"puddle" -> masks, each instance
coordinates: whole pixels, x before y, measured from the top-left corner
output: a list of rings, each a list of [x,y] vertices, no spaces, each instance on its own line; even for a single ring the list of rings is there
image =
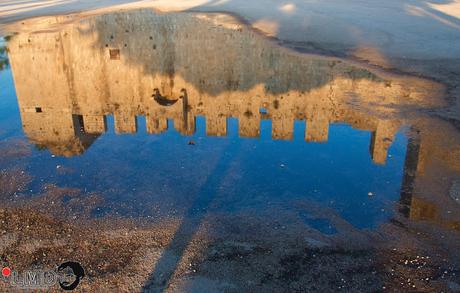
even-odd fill
[[[2,190],[2,197],[11,207],[29,209],[64,220],[78,221],[84,219],[142,220],[152,224],[180,220],[168,246],[184,251],[182,240],[192,241],[195,233],[210,219],[213,233],[219,234],[219,227],[212,224],[233,220],[240,225],[228,230],[250,235],[250,222],[259,222],[274,234],[303,230],[329,237],[353,235],[406,219],[429,222],[448,229],[459,229],[459,205],[446,191],[459,186],[453,180],[458,177],[458,133],[445,122],[427,116],[425,110],[440,106],[441,86],[431,81],[381,72],[338,59],[301,54],[282,48],[229,17],[218,14],[158,14],[145,10],[97,16],[14,36],[7,41],[10,67],[1,56],[0,138],[3,152],[0,168],[6,172],[1,180],[14,187]],[[143,289],[158,285],[154,279],[171,261],[160,260]],[[294,265],[288,257],[281,263]],[[310,240],[316,245],[326,240]]]

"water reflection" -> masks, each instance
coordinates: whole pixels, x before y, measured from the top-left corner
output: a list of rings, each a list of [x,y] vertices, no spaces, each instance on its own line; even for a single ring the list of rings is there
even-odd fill
[[[184,135],[193,135],[196,130],[196,117],[205,116],[206,136],[227,136],[228,118],[237,118],[239,137],[260,137],[262,120],[271,121],[271,135],[273,139],[293,140],[295,120],[306,123],[304,138],[307,142],[327,142],[330,124],[340,122],[371,132],[370,151],[373,162],[383,165],[396,133],[402,124],[408,124],[400,110],[424,108],[442,104],[435,98],[442,89],[438,84],[424,80],[380,73],[335,59],[298,54],[273,45],[253,31],[220,14],[156,14],[150,11],[136,11],[98,16],[67,25],[62,29],[15,36],[9,43],[9,47],[24,132],[34,144],[50,150],[53,154],[68,157],[84,153],[100,135],[107,131],[107,116],[113,115],[115,132],[119,134],[138,132],[138,116],[144,116],[147,134],[158,134],[168,130],[168,121],[173,121],[175,129]],[[415,132],[409,142],[401,202],[410,205],[415,182],[425,156],[420,154],[420,126],[414,126]]]
[[[0,40],[0,71],[1,71],[7,68],[9,64],[8,57],[7,59],[6,52],[6,46],[5,42],[2,37]]]
[[[400,124],[396,119],[388,119],[355,109],[348,104],[354,100],[387,110],[395,103],[422,106],[427,104],[427,97],[434,94],[433,85],[420,82],[409,83],[404,79],[385,79],[368,70],[353,66],[338,60],[304,56],[274,46],[250,30],[236,24],[230,27],[221,24],[218,16],[183,14],[156,15],[148,11],[105,15],[83,21],[59,31],[17,36],[10,44],[10,57],[13,64],[17,91],[24,131],[32,141],[51,150],[58,155],[70,156],[82,153],[98,135],[107,131],[106,115],[114,115],[116,133],[137,133],[137,116],[145,116],[147,132],[153,134],[160,133],[168,129],[167,120],[173,120],[175,128],[185,136],[195,133],[195,116],[206,117],[206,134],[212,136],[225,136],[227,132],[227,119],[233,117],[239,120],[239,133],[241,137],[259,137],[261,120],[271,120],[273,139],[293,139],[294,120],[307,121],[305,141],[327,141],[329,123],[344,122],[357,128],[373,131],[371,153],[375,163],[384,163],[389,145]]]
[[[21,196],[12,203],[19,207],[74,219],[85,216],[96,218],[126,216],[173,220],[179,219],[168,232],[168,249],[175,252],[171,258],[166,253],[156,259],[155,268],[146,278],[144,289],[163,288],[173,277],[189,245],[205,223],[226,223],[214,228],[214,233],[227,229],[236,238],[248,237],[251,225],[259,220],[270,234],[284,233],[286,241],[296,243],[291,236],[314,231],[327,235],[355,235],[359,229],[374,228],[398,216],[393,210],[396,205],[408,219],[428,221],[447,228],[459,230],[459,206],[450,194],[460,171],[458,133],[449,124],[427,115],[423,110],[443,105],[439,98],[443,88],[432,81],[386,73],[337,59],[299,54],[279,47],[227,16],[216,14],[156,14],[150,11],[134,11],[93,17],[32,33],[16,35],[7,43],[23,130],[32,143],[61,158],[50,159],[45,152],[31,152],[20,159],[34,179],[27,178],[27,188],[42,190],[39,197]],[[316,245],[328,238],[308,242]],[[16,191],[1,191],[17,197]],[[76,188],[68,190],[53,185]]]

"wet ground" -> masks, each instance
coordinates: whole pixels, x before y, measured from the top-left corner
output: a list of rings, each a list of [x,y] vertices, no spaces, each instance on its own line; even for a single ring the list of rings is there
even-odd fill
[[[340,291],[377,292],[381,291],[450,292],[460,291],[460,236],[460,137],[455,119],[438,113],[451,102],[452,85],[431,79],[390,71],[336,57],[306,54],[283,47],[237,19],[226,14],[182,13],[157,14],[147,9],[85,17],[75,16],[42,18],[35,32],[14,31],[2,40],[0,82],[0,132],[1,262],[18,273],[33,268],[54,268],[66,260],[79,261],[87,273],[78,289],[83,292],[104,290],[158,292],[331,292]],[[5,277],[1,290],[16,290]]]

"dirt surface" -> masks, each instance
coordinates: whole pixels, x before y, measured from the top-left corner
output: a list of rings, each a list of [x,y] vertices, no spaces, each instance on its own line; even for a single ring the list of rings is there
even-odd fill
[[[180,243],[182,239],[174,240],[179,243],[175,248],[168,245],[177,227],[177,222],[139,225],[128,221],[110,219],[111,225],[90,221],[69,222],[27,209],[3,208],[0,212],[0,220],[7,225],[2,228],[2,262],[19,271],[32,268],[53,268],[69,258],[83,265],[86,271],[86,278],[79,289],[82,292],[98,292],[112,289],[118,292],[148,291],[185,292],[249,292],[253,291],[276,292],[303,292],[307,291],[330,292],[342,289],[363,292],[387,291],[392,292],[410,291],[427,292],[455,291],[452,286],[459,283],[458,259],[453,259],[459,246],[438,248],[450,243],[459,243],[459,237],[446,231],[427,232],[427,227],[407,226],[398,220],[383,226],[376,232],[357,232],[353,235],[339,235],[328,237],[287,229],[278,233],[256,219],[252,220],[230,218],[218,221],[206,221],[190,243]],[[184,231],[183,240],[188,238],[188,231]],[[212,235],[218,224],[218,235]],[[9,289],[3,285],[2,291]]]
[[[408,221],[405,217],[396,215],[391,221],[372,231],[355,229],[345,224],[337,234],[325,235],[316,230],[294,225],[280,226],[276,219],[245,214],[209,214],[199,220],[192,217],[152,221],[140,218],[132,219],[112,215],[96,219],[90,215],[104,202],[97,194],[87,194],[79,190],[46,185],[40,193],[30,193],[27,187],[31,177],[24,171],[15,167],[1,172],[0,198],[3,204],[0,210],[1,236],[0,254],[2,265],[20,271],[33,268],[42,269],[53,269],[66,260],[78,261],[85,269],[86,275],[77,292],[98,292],[110,290],[117,292],[296,292],[335,292],[340,290],[358,292],[413,292],[457,292],[460,281],[460,261],[458,253],[460,237],[454,230],[446,230],[434,224]],[[1,291],[14,291],[7,282],[0,282]],[[323,213],[318,206],[306,203],[304,208]],[[10,152],[4,160],[20,156],[22,151]],[[335,223],[347,222],[336,218]]]

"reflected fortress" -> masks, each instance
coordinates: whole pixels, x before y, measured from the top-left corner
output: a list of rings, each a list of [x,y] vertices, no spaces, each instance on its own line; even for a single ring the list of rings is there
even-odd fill
[[[195,117],[200,115],[206,117],[206,135],[225,136],[228,117],[238,118],[240,137],[259,137],[261,119],[270,119],[272,123],[272,138],[277,139],[292,139],[294,120],[305,120],[307,124],[305,139],[309,141],[327,141],[329,123],[344,122],[358,128],[373,131],[371,151],[375,163],[384,163],[389,145],[400,124],[399,121],[382,119],[347,106],[347,101],[355,99],[380,107],[401,103],[402,96],[408,105],[425,102],[429,92],[424,84],[410,85],[403,79],[387,80],[365,69],[359,68],[335,59],[301,55],[275,46],[248,28],[228,21],[225,16],[213,14],[156,14],[148,10],[125,13],[109,14],[83,20],[57,31],[46,31],[15,37],[9,46],[24,131],[31,140],[59,155],[70,156],[82,153],[98,135],[106,131],[106,115],[114,115],[116,133],[133,133],[137,131],[136,116],[146,116],[148,133],[161,133],[167,129],[167,119],[173,120],[175,128],[185,136],[195,132]]]
[[[189,13],[173,14],[157,14],[149,9],[96,16],[27,34],[18,34],[9,43],[9,55],[14,77],[24,132],[36,144],[47,148],[55,154],[68,157],[82,153],[107,129],[106,115],[114,115],[116,133],[135,133],[138,129],[136,116],[145,116],[148,134],[158,134],[168,129],[168,120],[173,120],[175,128],[185,136],[195,133],[195,117],[204,116],[206,120],[206,134],[212,136],[225,136],[227,132],[227,118],[238,118],[240,137],[259,137],[261,119],[271,119],[273,139],[293,139],[294,120],[303,120],[306,124],[305,140],[310,143],[327,141],[329,123],[344,122],[357,128],[371,131],[370,153],[375,163],[385,164],[388,149],[396,132],[404,124],[413,126],[415,134],[408,147],[402,196],[402,203],[408,207],[407,214],[414,218],[429,213],[410,210],[416,193],[424,188],[430,163],[426,155],[439,156],[437,163],[448,165],[447,169],[458,173],[458,134],[454,135],[447,147],[452,154],[445,156],[446,148],[442,148],[429,136],[437,124],[432,121],[413,124],[413,121],[426,121],[418,117],[411,120],[404,114],[422,108],[431,108],[442,105],[437,98],[443,90],[438,84],[420,79],[383,73],[355,65],[339,59],[297,53],[277,46],[254,31],[226,15]],[[444,225],[458,227],[458,222],[447,220],[437,213],[435,219]],[[434,179],[436,187],[441,184]]]

